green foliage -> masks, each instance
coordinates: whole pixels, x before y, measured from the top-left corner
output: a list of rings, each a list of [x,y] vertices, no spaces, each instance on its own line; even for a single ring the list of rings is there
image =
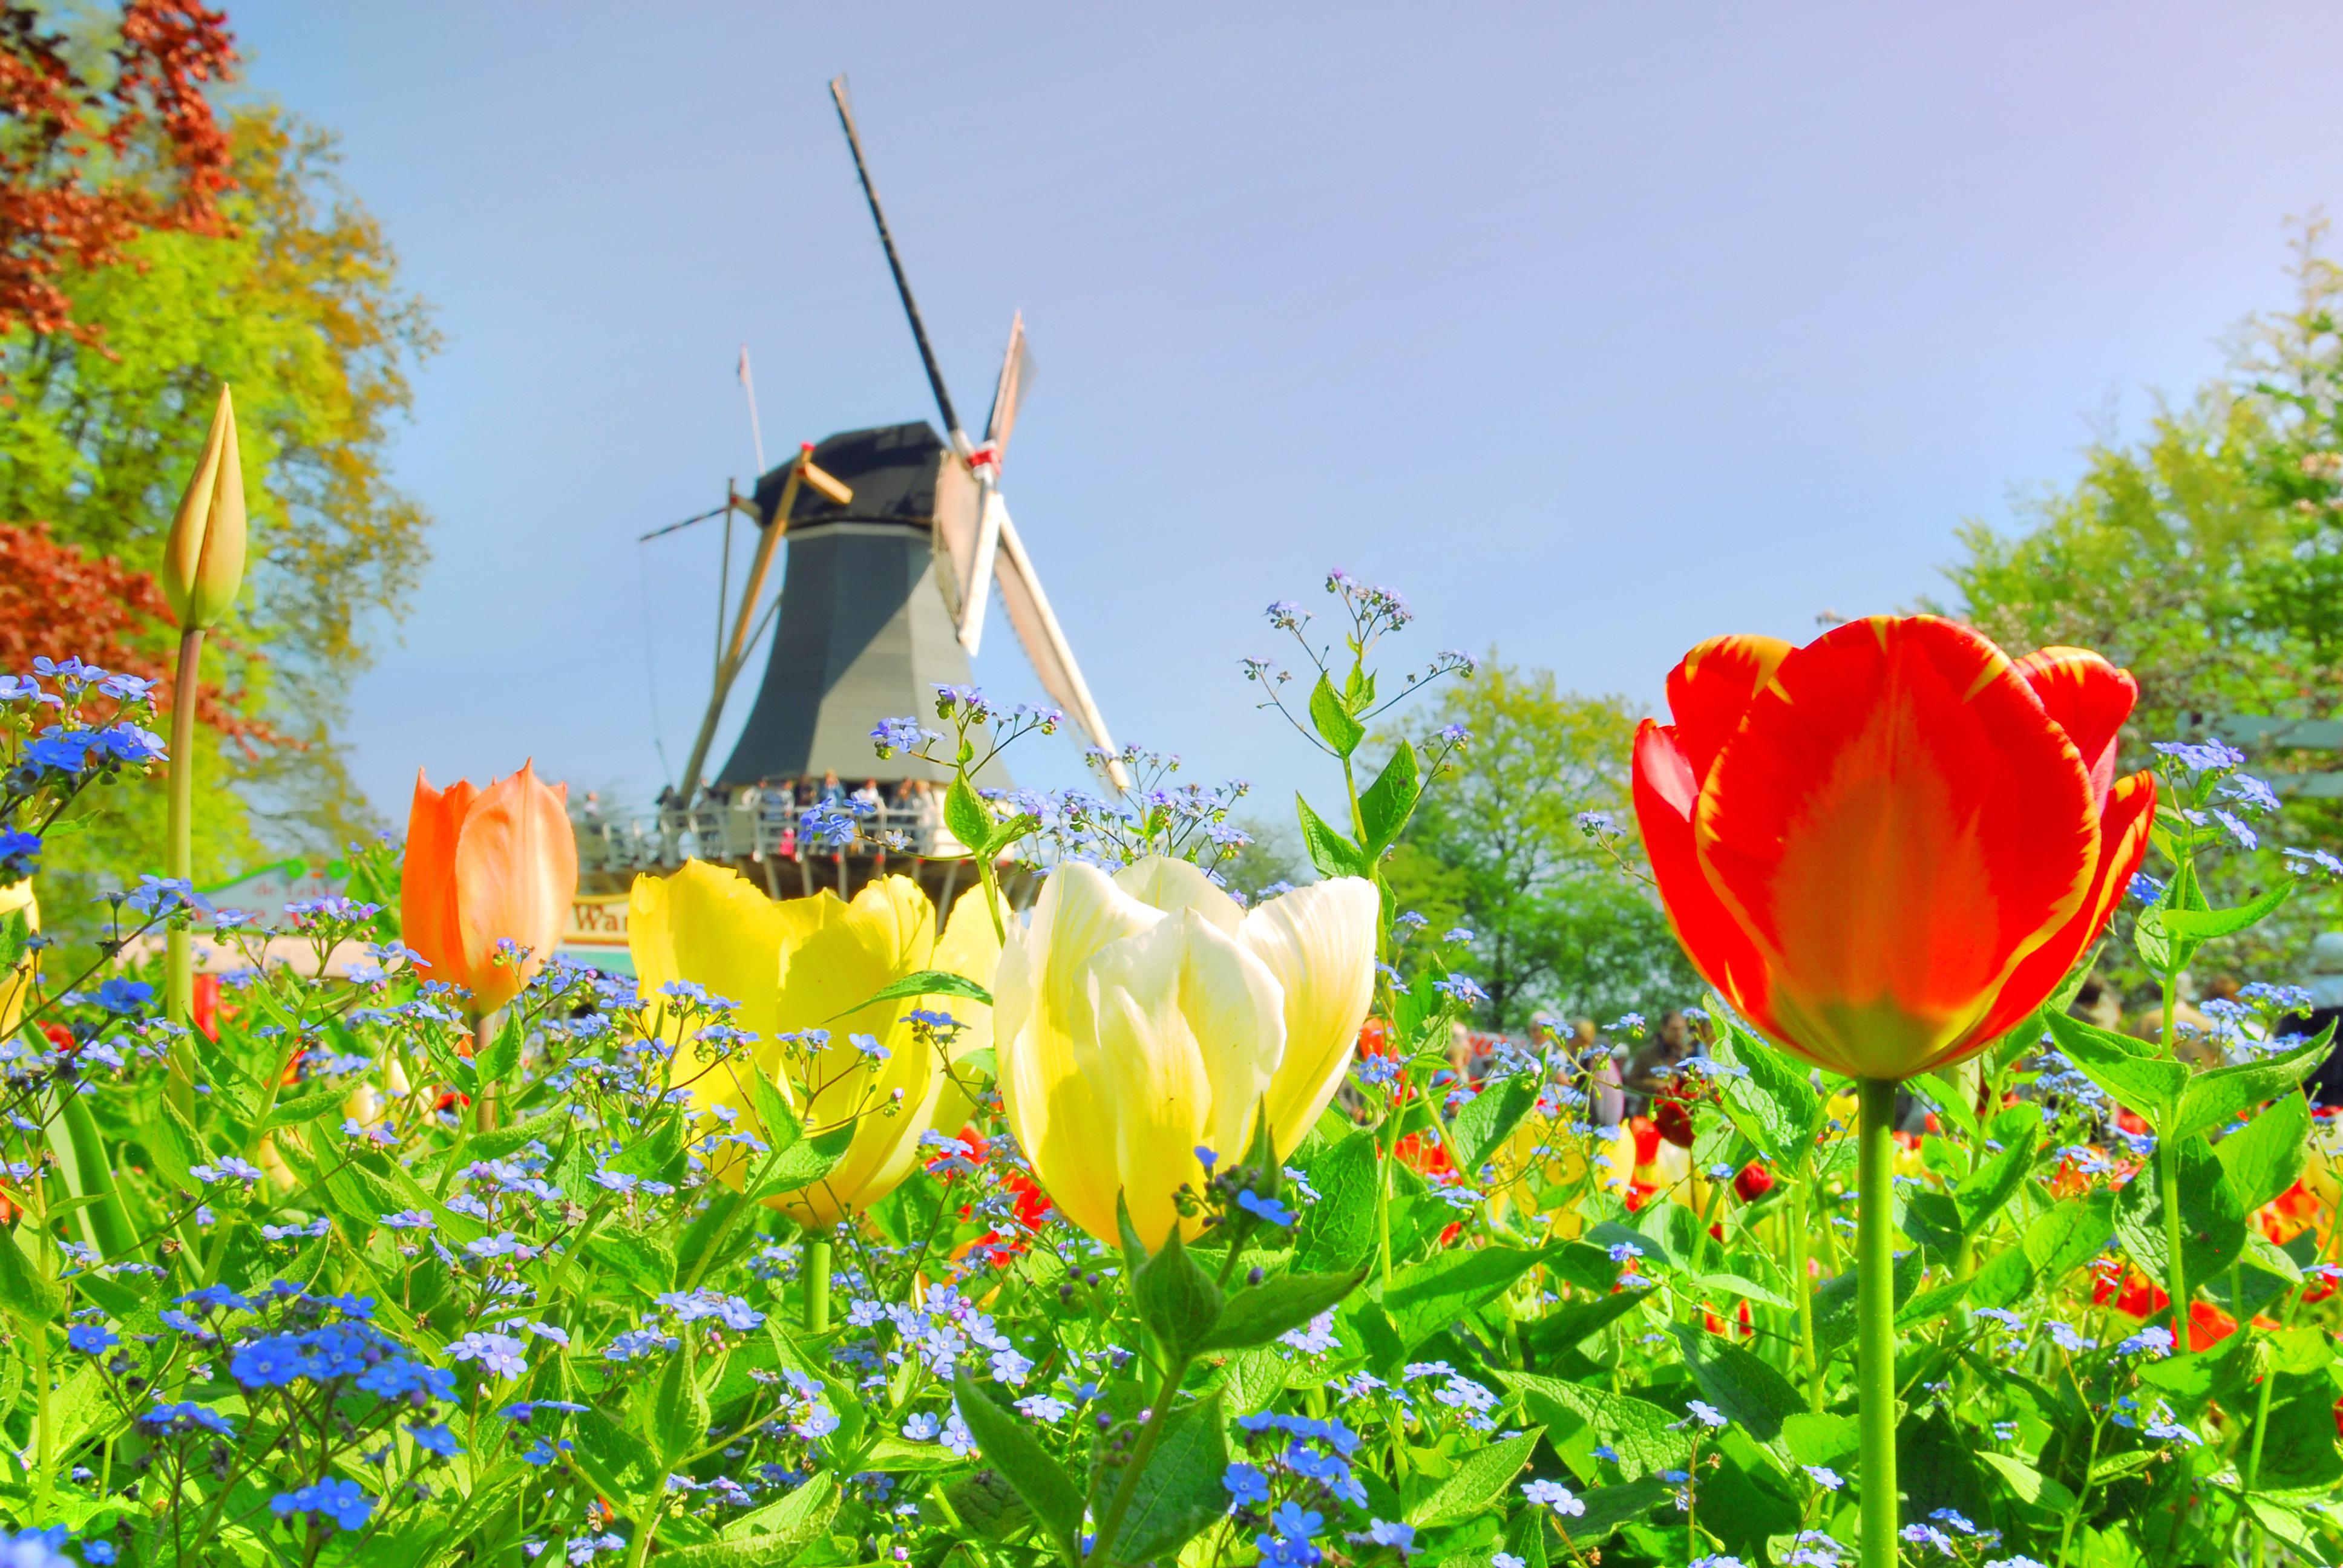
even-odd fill
[[[1641,863],[1631,836],[1598,842],[1578,824],[1582,812],[1606,812],[1622,827],[1629,821],[1628,765],[1636,715],[1623,699],[1583,696],[1560,689],[1552,672],[1506,666],[1493,653],[1472,681],[1453,688],[1417,721],[1426,730],[1459,724],[1473,735],[1450,779],[1430,795],[1401,842],[1387,874],[1398,907],[1425,915],[1432,936],[1460,926],[1474,933],[1468,954],[1446,954],[1449,963],[1473,975],[1490,996],[1484,1021],[1500,1030],[1521,1030],[1541,1013],[1612,1018],[1631,1010],[1654,1016],[1695,1000],[1699,984],[1646,886],[1621,873],[1614,848],[1633,869]]]
[[[0,427],[0,518],[52,521],[60,538],[142,567],[153,564],[203,437],[220,381],[235,387],[247,472],[252,565],[243,611],[226,628],[238,648],[227,668],[231,685],[253,689],[264,717],[301,745],[227,752],[216,773],[263,809],[269,841],[330,853],[371,824],[344,776],[332,735],[350,678],[363,668],[384,617],[401,614],[426,562],[426,514],[389,482],[388,442],[411,401],[410,369],[437,346],[426,307],[399,286],[395,256],[378,224],[336,179],[330,136],[277,109],[248,109],[233,118],[236,188],[221,200],[227,233],[147,235],[122,264],[64,280],[77,317],[104,330],[103,351],[62,335],[0,337],[0,378],[12,404]],[[160,866],[159,839],[138,811],[109,822],[103,840],[116,875]]]

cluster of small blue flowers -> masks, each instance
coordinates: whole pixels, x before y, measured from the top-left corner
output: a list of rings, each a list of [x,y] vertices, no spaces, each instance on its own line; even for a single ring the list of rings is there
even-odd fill
[[[1356,1433],[1342,1422],[1262,1412],[1238,1418],[1247,1458],[1228,1464],[1222,1482],[1230,1497],[1230,1513],[1242,1524],[1256,1528],[1255,1544],[1264,1563],[1301,1568],[1318,1563],[1325,1554],[1316,1543],[1325,1531],[1325,1511],[1344,1504],[1363,1510],[1367,1504],[1367,1491],[1353,1472],[1351,1461],[1360,1443]],[[1374,1539],[1378,1544],[1412,1545],[1412,1537]]]

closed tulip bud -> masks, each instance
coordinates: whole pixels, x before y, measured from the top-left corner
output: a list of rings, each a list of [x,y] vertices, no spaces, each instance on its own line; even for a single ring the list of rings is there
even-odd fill
[[[669,983],[686,980],[739,1006],[730,1021],[758,1037],[752,1049],[710,1061],[685,1045],[669,1059],[669,1083],[689,1091],[697,1110],[729,1109],[740,1127],[767,1136],[751,1079],[762,1075],[813,1137],[851,1127],[844,1157],[817,1182],[766,1200],[809,1227],[827,1227],[885,1198],[923,1159],[923,1134],[957,1132],[975,1111],[966,1071],[946,1070],[990,1044],[990,1009],[958,995],[870,1000],[878,991],[915,973],[941,970],[983,984],[991,979],[1001,947],[980,893],[962,896],[939,935],[935,909],[917,883],[900,876],[880,879],[845,902],[830,891],[776,902],[730,869],[691,860],[671,877],[638,877],[629,895],[628,941],[643,999],[656,1005]],[[720,1143],[709,1152],[712,1173],[739,1191],[749,1168],[738,1147]],[[937,1014],[948,1014],[956,1027],[938,1031]],[[828,1032],[818,1046],[807,1031]]]
[[[1100,1240],[1116,1242],[1118,1192],[1150,1247],[1179,1225],[1187,1236],[1201,1234],[1202,1214],[1180,1215],[1175,1194],[1206,1185],[1199,1146],[1235,1161],[1251,1147],[1256,1118],[1265,1110],[1274,1154],[1289,1156],[1337,1091],[1371,999],[1378,900],[1370,882],[1335,878],[1243,909],[1190,863],[1152,857],[1110,877],[1093,866],[1070,861],[1051,873],[1028,926],[1011,931],[995,983],[1000,1078],[1006,1115],[1042,1187],[1068,1217]]]
[[[1733,1183],[1735,1193],[1745,1202],[1753,1202],[1768,1193],[1775,1186],[1775,1178],[1769,1168],[1760,1161],[1752,1161],[1736,1174]]]
[[[184,494],[166,541],[159,578],[166,600],[181,629],[210,628],[224,620],[240,588],[246,552],[246,517],[241,464],[230,389],[223,386],[204,447]]]
[[[576,842],[566,811],[566,785],[544,785],[528,766],[481,791],[461,779],[444,792],[433,789],[419,771],[407,842],[401,893],[402,940],[427,962],[422,978],[465,987],[473,1018],[484,1018],[515,997],[558,944],[578,882]],[[508,941],[522,953],[518,961],[500,957],[500,945]]]

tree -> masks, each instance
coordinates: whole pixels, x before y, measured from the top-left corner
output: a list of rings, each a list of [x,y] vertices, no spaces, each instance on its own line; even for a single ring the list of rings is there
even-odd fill
[[[2143,694],[2124,738],[2124,768],[2147,765],[2151,745],[2233,714],[2319,719],[2343,709],[2343,270],[2321,253],[2325,225],[2309,224],[2298,235],[2293,305],[2247,321],[2232,363],[2182,406],[2161,406],[2144,436],[2128,443],[2108,435],[2090,446],[2085,473],[2069,489],[2037,492],[2024,506],[2029,528],[2011,537],[1973,522],[1960,532],[1965,555],[1947,570],[1958,600],[1947,608],[2016,652],[2056,642],[2097,648],[2134,672]],[[2297,799],[2264,829],[2264,853],[2234,860],[2219,875],[2215,897],[2236,899],[2282,876],[2273,851],[2284,844],[2333,847],[2343,826],[2336,803]],[[2227,959],[2248,964],[2288,963],[2314,928],[2336,916],[2335,898],[2304,890],[2280,919],[2259,927]],[[2338,767],[2333,754],[2283,752],[2255,759],[2255,770],[2273,775]],[[2120,983],[2128,979],[2120,943],[2108,960]]]
[[[1562,691],[1551,671],[1507,667],[1493,652],[1476,678],[1450,688],[1424,719],[1428,728],[1461,723],[1473,737],[1451,778],[1431,791],[1388,869],[1393,898],[1426,919],[1425,938],[1437,940],[1454,927],[1470,930],[1469,960],[1448,954],[1488,991],[1487,1021],[1500,1030],[1523,1030],[1541,1012],[1593,1013],[1607,1019],[1629,1009],[1654,1012],[1694,999],[1699,985],[1645,883],[1633,879],[1579,824],[1581,812],[1603,812],[1622,827],[1630,827],[1628,769],[1636,714],[1624,699]],[[1641,852],[1631,834],[1610,840],[1640,867]]]
[[[152,231],[126,246],[118,263],[58,274],[75,321],[102,337],[19,330],[0,338],[0,380],[15,406],[0,427],[0,519],[49,521],[59,540],[133,564],[154,559],[202,439],[219,381],[235,385],[248,475],[253,568],[217,678],[287,743],[229,753],[230,779],[275,846],[329,851],[372,825],[331,740],[350,678],[367,665],[368,637],[383,614],[400,614],[427,559],[425,512],[390,485],[385,463],[392,427],[412,400],[408,371],[437,346],[427,307],[399,287],[395,256],[377,221],[336,182],[333,138],[278,110],[256,108],[229,121],[235,187],[220,196],[221,229]],[[149,869],[159,854],[136,843],[126,868]],[[240,867],[199,866],[198,879]]]
[[[103,326],[76,315],[65,278],[123,264],[135,239],[152,232],[218,234],[223,223],[216,197],[229,186],[229,140],[217,123],[204,85],[229,77],[236,57],[224,15],[182,0],[126,0],[110,47],[93,51],[85,38],[47,31],[39,7],[16,3],[0,6],[0,337],[22,330],[43,335],[63,333],[92,346],[103,342]]]

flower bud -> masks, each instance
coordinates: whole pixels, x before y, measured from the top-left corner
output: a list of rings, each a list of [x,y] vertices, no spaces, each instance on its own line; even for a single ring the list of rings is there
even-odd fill
[[[182,630],[212,628],[224,620],[240,588],[246,550],[246,519],[242,473],[232,399],[224,383],[205,445],[185,492],[166,542],[159,578],[168,604]]]

